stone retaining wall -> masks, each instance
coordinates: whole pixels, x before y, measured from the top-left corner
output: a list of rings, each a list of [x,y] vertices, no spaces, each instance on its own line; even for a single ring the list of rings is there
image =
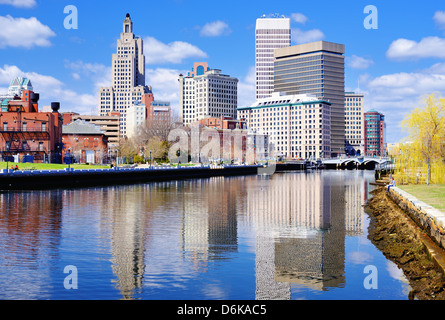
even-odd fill
[[[410,194],[396,187],[391,187],[389,194],[393,201],[398,204],[401,208],[407,212],[412,219],[428,233],[428,235],[440,245],[442,249],[445,249],[445,213],[419,200]]]

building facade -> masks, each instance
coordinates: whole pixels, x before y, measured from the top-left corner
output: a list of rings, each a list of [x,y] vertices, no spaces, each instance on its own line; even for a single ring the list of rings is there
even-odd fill
[[[344,61],[345,45],[323,41],[319,41],[300,45],[278,49],[274,51],[275,60],[274,67],[274,91],[289,95],[304,94],[313,94],[322,100],[331,102],[331,148],[330,152],[331,156],[336,156],[345,153],[345,74]]]
[[[206,63],[195,63],[192,70],[187,76],[179,75],[179,81],[180,97],[179,101],[180,107],[180,120],[183,124],[188,125],[208,117],[219,117],[223,116],[236,118],[237,110],[237,91],[238,79],[221,73],[221,70],[214,69],[210,69]]]
[[[133,34],[133,23],[128,13],[123,23],[123,31],[120,37],[117,41],[117,52],[112,55],[112,87],[101,87],[99,94],[100,115],[105,116],[112,112],[119,112],[120,116],[120,132],[123,137],[127,134],[127,109],[133,105],[136,101],[141,102],[142,96],[147,93],[151,93],[151,87],[145,85],[145,57],[143,53],[143,40]]]
[[[103,116],[95,115],[81,115],[76,113],[70,112],[62,113],[63,119],[63,125],[71,124],[70,123],[79,119],[84,121],[95,125],[99,125],[101,132],[102,130],[107,138],[108,146],[107,144],[107,149],[111,152],[117,152],[119,145],[120,136],[119,129],[119,119],[120,119],[119,115],[115,115],[111,114]]]
[[[269,156],[269,140],[267,135],[257,133],[249,129],[245,121],[229,118],[222,117],[220,118],[207,118],[194,123],[192,126],[192,136],[200,138],[199,143],[192,140],[192,145],[196,148],[199,144],[199,147],[192,152],[192,161],[196,160],[198,154],[201,161],[212,160],[221,161],[231,164],[253,164],[268,160]],[[219,140],[219,147],[215,154],[213,149],[214,139]],[[211,158],[209,158],[205,151],[211,151]]]
[[[137,134],[140,127],[140,126],[144,125],[147,114],[146,106],[136,101],[134,104],[127,109],[127,126],[126,137],[130,139],[134,138]]]
[[[351,155],[364,155],[364,95],[362,94],[351,92],[346,92],[345,95],[345,150],[346,154]]]
[[[170,102],[164,101],[158,101],[154,100],[154,96],[151,92],[143,95],[141,103],[137,102],[128,109],[128,121],[127,138],[134,138],[141,130],[150,131],[150,135],[157,135],[157,131],[162,131],[162,133],[158,132],[161,139],[165,139],[165,130],[170,130],[172,119]]]
[[[16,97],[20,99],[21,96],[22,98],[22,92],[23,90],[34,91],[30,79],[23,77],[18,77],[13,80],[12,80],[8,89],[8,92],[4,94],[0,94],[0,102],[1,112],[6,112],[7,110],[8,101],[12,100]],[[51,112],[51,110],[48,111]]]
[[[160,127],[165,127],[170,126],[172,122],[172,118],[171,107],[170,102],[165,101],[161,101],[155,100],[148,106],[147,111],[147,118],[146,120],[148,124],[159,124]]]
[[[282,17],[268,17],[264,16],[256,20],[255,41],[255,59],[256,81],[256,100],[268,97],[270,97],[274,89],[274,49],[288,47],[291,45],[291,36],[290,19]]]
[[[386,156],[386,151],[385,130],[386,132],[385,116],[382,114],[374,110],[370,110],[364,114],[365,138],[365,155],[370,156]]]
[[[107,163],[108,157],[108,140],[105,132],[100,130],[100,126],[80,119],[78,119],[68,124],[63,126],[62,139],[64,144],[63,155],[64,159],[71,159],[70,163],[74,162],[79,163],[102,164]]]
[[[220,117],[218,118],[213,117],[209,118],[205,118],[197,122],[200,126],[209,127],[219,129],[227,129],[231,130],[238,129],[247,129],[247,125],[245,121],[228,117]]]
[[[62,129],[63,119],[59,112],[60,104],[56,102],[51,103],[52,107],[52,112],[39,112],[38,101],[40,95],[24,88],[21,92],[21,97],[15,96],[15,98],[7,101],[7,106],[0,114],[0,153],[3,161],[26,162],[41,162],[61,163],[62,143]]]
[[[271,97],[258,100],[253,105],[246,107],[238,108],[238,119],[245,120],[249,129],[255,132],[269,136],[269,140],[273,147],[276,158],[298,159],[318,159],[323,158],[330,154],[331,146],[331,103],[320,99],[313,95],[284,95],[274,92]]]

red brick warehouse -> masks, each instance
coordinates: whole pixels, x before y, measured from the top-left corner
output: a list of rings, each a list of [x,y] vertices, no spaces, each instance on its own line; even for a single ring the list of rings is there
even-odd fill
[[[20,161],[61,163],[62,141],[62,128],[63,120],[59,112],[60,104],[56,102],[51,103],[52,112],[39,112],[38,106],[39,94],[29,90],[23,90],[21,97],[16,96],[7,102],[7,107],[0,112],[0,153],[3,161],[13,161],[14,157]]]

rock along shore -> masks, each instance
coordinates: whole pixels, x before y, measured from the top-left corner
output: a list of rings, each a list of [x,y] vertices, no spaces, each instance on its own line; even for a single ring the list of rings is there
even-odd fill
[[[379,187],[370,193],[374,196],[366,204],[366,210],[371,218],[368,234],[370,240],[387,258],[395,263],[404,273],[410,284],[412,290],[409,294],[409,299],[430,300],[445,300],[445,282],[444,271],[437,262],[431,255],[432,250],[443,253],[442,249],[435,245],[423,228],[419,227],[408,215],[405,211],[398,206],[389,196],[385,187]]]

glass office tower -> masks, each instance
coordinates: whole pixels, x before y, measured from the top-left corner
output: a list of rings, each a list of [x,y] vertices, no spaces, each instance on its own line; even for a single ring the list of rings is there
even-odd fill
[[[274,91],[289,95],[300,94],[312,94],[331,103],[331,156],[337,156],[345,153],[345,72],[344,61],[345,45],[323,41],[309,43],[274,50],[275,63],[274,64]]]

